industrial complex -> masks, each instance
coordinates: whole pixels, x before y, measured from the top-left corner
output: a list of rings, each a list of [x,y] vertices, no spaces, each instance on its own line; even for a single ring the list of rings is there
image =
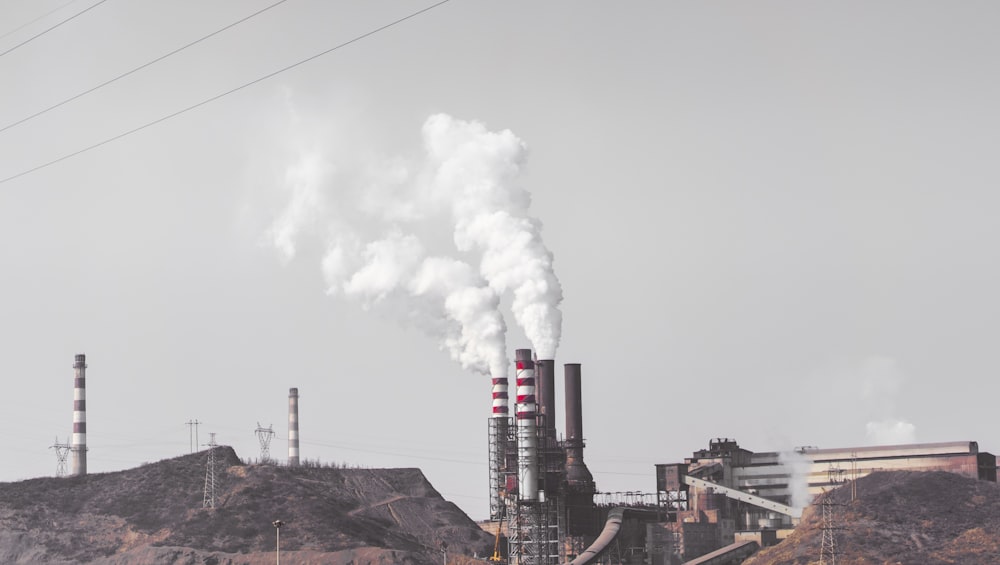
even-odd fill
[[[584,460],[582,369],[579,363],[564,364],[565,425],[562,434],[558,433],[555,394],[555,360],[535,358],[530,349],[518,349],[515,354],[516,369],[513,396],[507,378],[492,378],[492,412],[488,420],[490,520],[480,525],[495,535],[495,549],[486,561],[516,565],[581,565],[598,562],[661,565],[688,563],[738,563],[761,547],[776,544],[789,535],[814,497],[877,471],[944,471],[983,481],[997,481],[997,456],[980,450],[976,441],[823,449],[804,446],[787,453],[753,452],[729,438],[714,438],[682,461],[654,465],[656,491],[615,500],[600,492]],[[72,475],[87,474],[85,354],[75,356],[72,452]],[[299,389],[288,389],[288,466],[299,466]]]
[[[602,562],[658,565],[688,563],[738,563],[762,546],[776,544],[795,528],[804,509],[816,495],[881,470],[946,471],[971,478],[996,482],[997,457],[981,450],[974,441],[828,449],[801,447],[789,453],[754,452],[740,446],[735,439],[716,438],[681,462],[655,465],[656,493],[613,502],[604,501],[584,460],[583,411],[581,399],[581,365],[565,364],[565,427],[562,437],[556,432],[555,361],[534,358],[530,349],[516,350],[515,405],[511,415],[508,379],[494,377],[492,412],[489,422],[490,486],[491,516],[498,542],[492,561],[521,565],[585,564]],[[503,535],[508,540],[505,548],[499,543]]]

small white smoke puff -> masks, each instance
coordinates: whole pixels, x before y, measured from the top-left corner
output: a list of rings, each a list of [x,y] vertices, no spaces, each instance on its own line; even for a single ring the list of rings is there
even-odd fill
[[[902,390],[905,380],[904,374],[895,360],[884,356],[874,356],[866,359],[861,368],[861,387],[862,397],[868,404],[870,413],[875,417],[866,424],[866,441],[872,445],[886,445],[912,443],[916,441],[916,428],[914,424],[895,416],[896,400]]]
[[[869,443],[873,445],[893,445],[914,443],[916,440],[916,429],[914,424],[901,420],[889,419],[875,422],[868,422],[866,426],[866,436]]]

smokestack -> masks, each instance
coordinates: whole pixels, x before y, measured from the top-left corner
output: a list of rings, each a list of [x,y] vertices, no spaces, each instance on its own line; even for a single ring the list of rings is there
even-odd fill
[[[565,376],[566,430],[565,442],[566,448],[566,476],[568,484],[572,486],[593,488],[593,478],[583,460],[583,452],[584,446],[583,433],[581,379],[581,365],[577,363],[569,363],[564,365]]]
[[[530,349],[517,349],[516,354],[516,376],[517,398],[516,413],[518,444],[518,471],[520,500],[526,502],[536,501],[538,497],[537,443],[536,420],[535,371]]]
[[[492,418],[505,418],[509,416],[509,412],[508,387],[509,385],[507,377],[492,378]]]
[[[74,389],[73,432],[71,449],[73,454],[72,475],[77,476],[87,475],[86,418],[86,409],[85,376],[86,366],[85,354],[76,354],[74,367],[75,372]]]
[[[288,464],[291,468],[299,465],[299,439],[298,388],[289,388],[289,395],[288,430]]]
[[[538,381],[536,393],[540,418],[537,420],[544,425],[544,435],[547,446],[556,444],[556,421],[554,372],[555,364],[554,360],[536,360],[536,372]]]

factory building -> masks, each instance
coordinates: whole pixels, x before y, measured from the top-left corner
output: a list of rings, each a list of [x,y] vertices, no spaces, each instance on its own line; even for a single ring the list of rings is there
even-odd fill
[[[665,522],[647,525],[647,557],[650,564],[664,564],[689,559],[732,545],[734,550],[750,539],[763,546],[776,543],[794,528],[803,509],[819,494],[877,471],[944,471],[975,479],[996,482],[996,455],[980,451],[975,441],[822,449],[807,446],[787,453],[769,452],[756,453],[743,448],[732,438],[711,439],[708,448],[696,451],[682,463],[656,465],[657,501],[669,517]]]
[[[534,358],[530,349],[516,351],[515,408],[509,411],[507,379],[495,377],[492,382],[492,412],[489,422],[491,533],[497,533],[497,548],[503,547],[507,563],[520,565],[569,563],[575,565],[598,563],[612,554],[616,562],[650,565],[673,565],[701,559],[706,563],[738,562],[761,546],[778,543],[796,526],[805,506],[818,494],[881,470],[945,471],[972,478],[996,482],[997,457],[980,449],[975,441],[826,449],[805,447],[786,452],[754,452],[740,446],[735,439],[716,438],[681,462],[655,465],[656,492],[612,502],[601,493],[583,459],[584,446],[580,364],[565,364],[565,434],[560,436],[555,428],[554,361]]]

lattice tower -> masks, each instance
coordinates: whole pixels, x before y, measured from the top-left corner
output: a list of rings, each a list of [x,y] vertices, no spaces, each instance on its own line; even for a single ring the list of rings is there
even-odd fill
[[[216,475],[215,471],[216,463],[216,447],[218,446],[215,440],[215,433],[210,433],[210,441],[207,445],[209,448],[206,471],[203,500],[203,508],[215,508],[216,492]]]
[[[255,431],[260,444],[260,460],[263,464],[270,460],[269,449],[270,443],[275,434],[273,427],[263,428],[258,421],[258,425]]]
[[[67,475],[67,464],[68,456],[71,451],[72,447],[68,440],[64,443],[60,443],[57,437],[50,449],[54,449],[57,457],[57,466],[56,477],[63,477]]]

